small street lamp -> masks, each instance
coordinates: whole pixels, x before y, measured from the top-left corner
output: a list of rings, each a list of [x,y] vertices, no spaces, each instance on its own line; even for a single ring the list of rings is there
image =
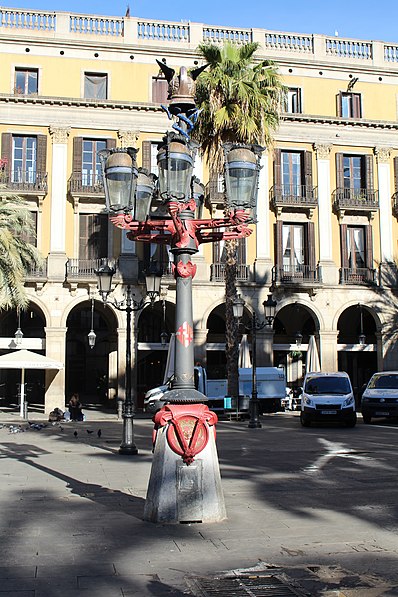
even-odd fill
[[[18,325],[17,329],[14,334],[15,343],[18,348],[20,348],[22,344],[24,334],[23,333],[21,329],[20,313],[20,309],[18,308],[17,312],[18,316]]]
[[[91,304],[91,328],[88,334],[88,343],[91,350],[95,347],[96,339],[96,335],[94,329],[94,299],[92,299]]]
[[[366,337],[364,333],[363,324],[363,308],[361,304],[359,302],[358,306],[360,310],[360,333],[358,337],[358,341],[359,345],[364,346],[366,343]]]
[[[300,349],[302,345],[303,336],[301,332],[299,331],[297,331],[295,335],[295,342],[297,350],[301,350]]]
[[[131,313],[142,310],[148,303],[144,298],[138,302],[132,299],[131,287],[127,284],[125,300],[119,302],[115,300],[109,301],[108,296],[111,290],[112,278],[115,273],[115,269],[110,267],[106,262],[96,272],[98,280],[98,288],[104,303],[112,306],[118,310],[126,313],[127,320],[126,333],[126,361],[125,384],[125,398],[122,416],[123,420],[123,436],[121,445],[119,449],[119,454],[128,455],[136,455],[138,452],[134,442],[134,437],[133,420],[135,412],[135,404],[132,396],[131,377]],[[151,305],[160,291],[160,276],[158,272],[153,269],[146,274],[146,280],[149,289],[147,293],[150,299]]]
[[[277,302],[273,299],[271,294],[269,294],[267,300],[263,302],[265,317],[264,321],[258,321],[255,311],[252,312],[252,318],[250,326],[245,326],[246,331],[251,333],[252,343],[252,393],[249,405],[249,412],[250,418],[248,428],[260,428],[261,424],[259,418],[259,405],[257,389],[257,382],[256,363],[257,357],[256,336],[256,332],[266,327],[271,328],[274,320]],[[239,324],[243,315],[245,302],[239,294],[234,298],[233,307],[234,316],[237,320]]]

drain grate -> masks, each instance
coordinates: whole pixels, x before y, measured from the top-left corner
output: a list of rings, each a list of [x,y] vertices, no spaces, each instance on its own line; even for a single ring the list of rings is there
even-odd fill
[[[196,597],[292,597],[292,595],[302,597],[304,593],[299,592],[281,579],[272,575],[258,575],[254,576],[239,576],[220,578],[192,578],[188,581],[191,589]]]

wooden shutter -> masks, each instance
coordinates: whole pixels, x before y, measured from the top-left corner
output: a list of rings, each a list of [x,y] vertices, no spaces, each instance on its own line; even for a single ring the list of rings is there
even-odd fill
[[[398,156],[394,157],[394,177],[395,191],[398,192]]]
[[[361,118],[362,116],[361,103],[361,95],[359,94],[352,94],[352,104],[353,112],[352,116],[355,118]]]
[[[1,139],[2,137],[1,155],[2,159],[7,160],[8,167],[4,168],[10,172],[12,167],[12,133],[2,133]]]
[[[342,92],[339,92],[336,97],[336,112],[338,117],[342,117]]]
[[[151,169],[151,159],[152,143],[149,141],[143,141],[142,144],[142,167],[147,169],[150,173]]]
[[[311,196],[312,194],[313,183],[312,176],[312,152],[308,151],[304,151],[304,174],[305,188],[306,186],[305,192],[306,196]]]
[[[371,225],[365,225],[365,261],[367,269],[373,269],[373,234]]]
[[[336,188],[340,189],[344,188],[344,154],[340,153],[336,153]]]
[[[347,225],[345,224],[341,224],[340,227],[340,234],[341,256],[341,267],[343,268],[347,268],[348,266],[348,257],[347,236]]]
[[[279,149],[275,149],[274,152],[274,186],[277,187],[281,187],[282,183],[281,161],[281,150]]]
[[[108,231],[108,217],[104,214],[80,214],[79,221],[79,228],[80,232],[79,239],[79,259],[94,259],[107,257]]]
[[[116,147],[116,140],[112,138],[110,138],[106,140],[106,143],[107,149],[112,149]]]
[[[152,78],[152,102],[158,104],[164,104],[168,102],[168,85],[169,87],[168,81],[164,78],[160,78],[154,77],[156,78]]]
[[[283,264],[283,244],[282,240],[283,236],[283,220],[278,220],[275,225],[275,255],[276,265],[281,268]]]
[[[75,137],[73,140],[73,172],[80,173],[82,172],[82,154],[83,138],[81,137]]]
[[[316,268],[316,263],[315,240],[315,227],[313,222],[309,222],[307,225],[307,247],[308,257],[307,255],[309,269],[310,273],[315,272]]]
[[[46,173],[46,166],[47,144],[47,135],[37,135],[37,152],[36,167],[36,171],[41,174]]]
[[[368,191],[370,191],[374,190],[374,185],[373,164],[373,156],[371,155],[367,155],[363,157],[365,158],[365,186]]]
[[[241,265],[245,265],[246,263],[246,239],[244,238],[239,238],[237,244],[237,252],[236,250],[237,256],[237,264]]]

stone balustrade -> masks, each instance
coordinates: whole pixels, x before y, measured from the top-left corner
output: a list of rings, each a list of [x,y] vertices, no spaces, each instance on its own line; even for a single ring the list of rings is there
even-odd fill
[[[132,17],[117,17],[93,15],[75,14],[65,12],[28,10],[0,7],[0,37],[13,37],[18,36],[32,39],[37,36],[41,38],[65,38],[80,41],[84,38],[91,41],[106,41],[129,46],[136,44],[166,47],[181,46],[187,49],[195,49],[199,43],[222,43],[229,41],[240,44],[255,41],[259,42],[265,56],[283,61],[291,60],[294,55],[299,59],[307,59],[321,63],[361,64],[365,66],[394,69],[398,59],[398,44],[385,43],[381,41],[371,41],[350,39],[314,34],[303,34],[272,31],[254,28],[250,29],[213,26],[200,23],[151,20]]]

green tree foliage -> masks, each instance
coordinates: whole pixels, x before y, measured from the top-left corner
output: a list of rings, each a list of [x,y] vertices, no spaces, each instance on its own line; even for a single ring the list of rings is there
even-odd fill
[[[197,105],[202,111],[195,128],[194,137],[201,145],[201,150],[209,167],[210,177],[214,179],[223,171],[222,144],[226,142],[238,142],[248,144],[257,144],[268,147],[272,145],[273,132],[278,128],[279,116],[286,91],[275,64],[269,60],[257,61],[254,56],[259,47],[258,43],[249,43],[241,45],[226,43],[224,45],[204,44],[199,45],[199,52],[209,66],[199,77],[197,83]],[[226,350],[228,385],[228,391],[231,396],[238,396],[238,335],[237,325],[233,316],[233,301],[236,295],[236,241],[231,240],[225,243],[226,253],[225,273],[226,295]]]
[[[35,268],[39,268],[42,264],[42,258],[34,245],[25,240],[35,233],[31,216],[26,204],[18,197],[2,190],[0,202],[0,309],[15,308],[25,308],[29,302],[24,285],[24,280],[28,272]]]

